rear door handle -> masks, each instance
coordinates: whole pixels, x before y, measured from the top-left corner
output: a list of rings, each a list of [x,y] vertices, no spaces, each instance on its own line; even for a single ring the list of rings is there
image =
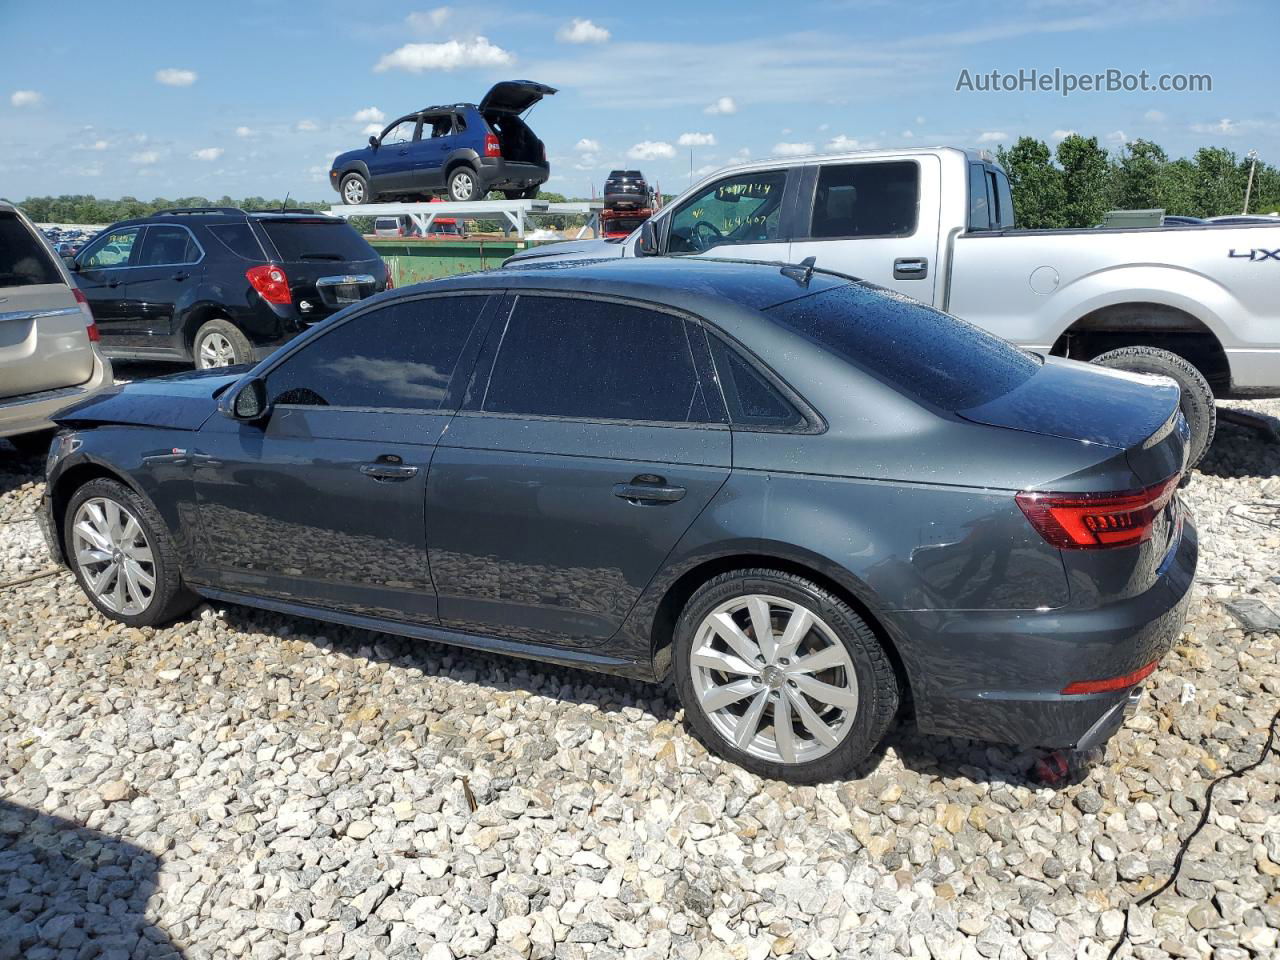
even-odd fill
[[[398,481],[410,479],[418,473],[419,467],[399,464],[380,463],[376,462],[361,465],[360,472],[379,481]]]
[[[907,280],[925,279],[928,275],[928,258],[916,257],[895,259],[893,266],[893,273],[894,279]]]
[[[614,485],[613,494],[632,503],[668,503],[680,501],[688,493],[685,487],[667,485],[664,478],[651,475],[641,475],[634,478],[628,483],[619,483]]]

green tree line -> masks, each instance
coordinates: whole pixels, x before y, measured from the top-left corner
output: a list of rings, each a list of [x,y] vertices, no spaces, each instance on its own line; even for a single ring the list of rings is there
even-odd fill
[[[1222,147],[1202,147],[1190,158],[1171,159],[1159,145],[1143,139],[1128,142],[1115,154],[1100,148],[1097,138],[1071,134],[1051,150],[1044,141],[1022,136],[1011,148],[998,148],[997,159],[1009,174],[1018,226],[1026,228],[1093,227],[1109,209],[1163,209],[1166,214],[1205,217],[1242,213],[1249,176],[1250,160]],[[1280,210],[1280,170],[1258,159],[1249,200],[1249,213],[1265,213]]]
[[[127,196],[116,200],[100,199],[91,195],[64,195],[60,196],[31,197],[18,204],[34,222],[50,223],[109,224],[127,219],[146,216],[167,208],[220,206],[235,207],[247,210],[278,209],[286,202],[280,198],[246,197],[237,201],[226,195],[213,200],[202,196],[142,200]],[[327,209],[330,203],[296,201],[290,198],[286,203],[290,208]]]

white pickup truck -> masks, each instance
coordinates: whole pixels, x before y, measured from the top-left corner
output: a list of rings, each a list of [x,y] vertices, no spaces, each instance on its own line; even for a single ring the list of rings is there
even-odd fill
[[[1206,450],[1215,426],[1214,397],[1280,396],[1280,223],[1111,229],[1016,230],[1008,176],[987,153],[950,147],[836,154],[744,164],[719,171],[690,188],[623,241],[577,241],[534,247],[507,262],[648,255],[695,255],[797,263],[815,257],[816,266],[856,276],[937,306],[1030,349],[1136,371],[1163,374],[1178,380],[1193,438],[1192,461]]]

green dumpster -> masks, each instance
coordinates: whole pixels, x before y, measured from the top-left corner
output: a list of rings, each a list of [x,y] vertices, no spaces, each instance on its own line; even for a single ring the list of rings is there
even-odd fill
[[[394,284],[399,287],[447,276],[496,268],[517,251],[526,249],[530,244],[526,241],[515,239],[489,239],[479,238],[454,240],[369,238],[369,242],[390,268]]]

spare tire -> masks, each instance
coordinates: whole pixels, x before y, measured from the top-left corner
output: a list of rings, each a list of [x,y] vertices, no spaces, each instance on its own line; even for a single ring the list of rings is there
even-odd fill
[[[1181,356],[1166,350],[1147,346],[1132,346],[1112,350],[1095,357],[1091,362],[1106,367],[1132,372],[1167,376],[1178,383],[1181,393],[1180,406],[1189,426],[1191,439],[1187,464],[1189,469],[1197,465],[1207,452],[1216,431],[1216,407],[1214,395],[1207,381],[1195,366]]]

